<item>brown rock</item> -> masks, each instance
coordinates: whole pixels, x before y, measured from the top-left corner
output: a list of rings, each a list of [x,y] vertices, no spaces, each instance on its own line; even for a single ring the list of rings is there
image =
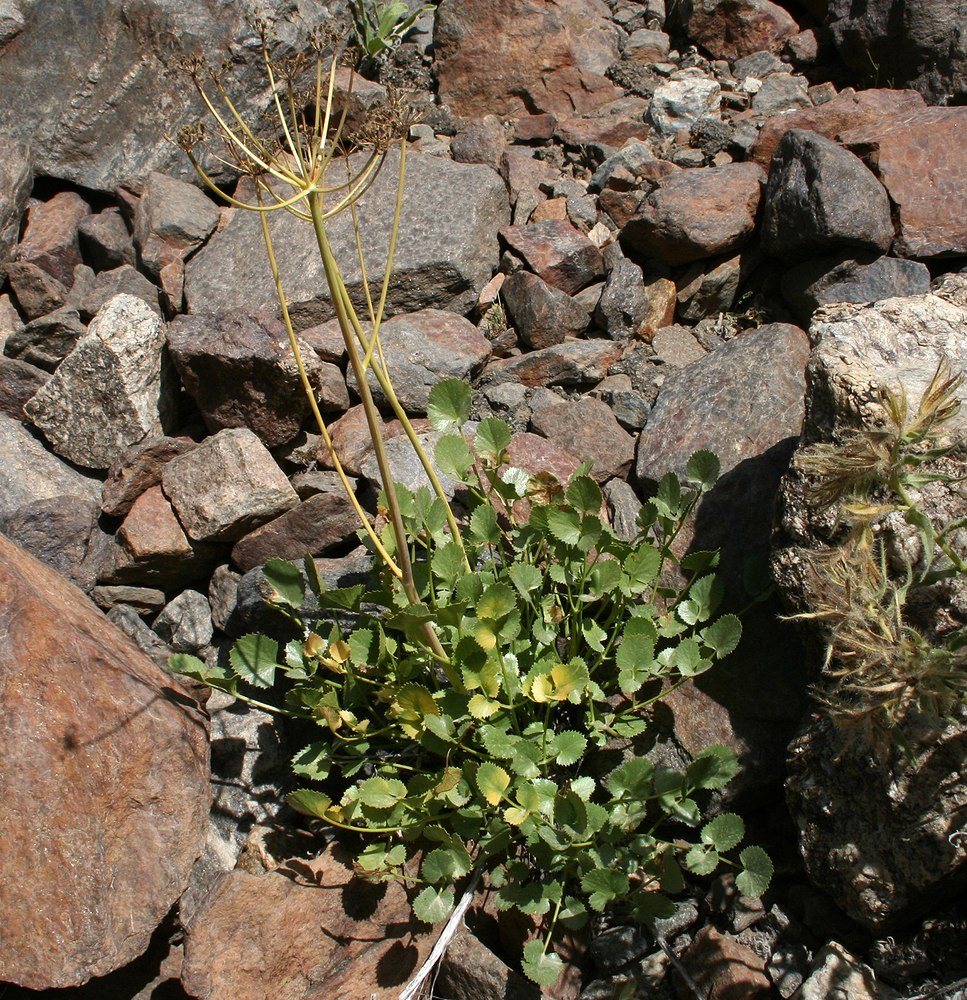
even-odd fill
[[[771,983],[765,973],[765,960],[749,948],[728,935],[720,933],[709,925],[700,930],[683,956],[683,964],[707,1000],[767,1000],[773,996]],[[691,996],[691,990],[686,990],[682,995]]]
[[[0,356],[0,412],[17,420],[24,420],[23,406],[47,381],[49,374],[31,364],[11,358]]]
[[[187,438],[160,437],[153,438],[134,446],[123,453],[118,460],[108,471],[102,490],[102,512],[113,517],[122,517],[128,513],[135,501],[144,491],[161,483],[161,470],[167,461],[196,447],[196,443]]]
[[[404,886],[395,882],[373,885],[354,877],[346,853],[336,847],[311,862],[289,862],[289,876],[275,871],[258,877],[238,869],[225,875],[194,915],[188,927],[182,981],[188,993],[197,1000],[306,1000],[325,996],[326,1000],[395,999],[427,955],[435,934],[412,917]]]
[[[548,284],[536,275],[526,271],[520,271],[508,277],[502,287],[502,297],[509,319],[513,324],[522,342],[533,348],[538,349],[561,343],[569,336],[577,336],[587,329],[589,322],[588,312],[563,291]]]
[[[608,6],[601,0],[572,0],[564,6],[537,0],[494,0],[490,3],[443,5],[438,13],[434,34],[435,66],[441,100],[448,104],[454,113],[467,116],[518,115],[521,111],[561,113],[586,112],[616,99],[621,93],[602,75],[620,56],[615,26],[609,20]]]
[[[659,330],[673,323],[676,304],[676,285],[668,278],[653,278],[645,281],[646,303],[646,311],[639,328],[639,336],[646,341],[651,341]]]
[[[509,149],[502,155],[500,167],[501,174],[509,191],[512,204],[516,203],[521,192],[525,190],[535,192],[535,198],[539,198],[538,192],[543,183],[552,184],[557,178],[557,172],[545,161],[537,159],[529,152]]]
[[[555,115],[547,113],[527,115],[513,120],[513,137],[515,142],[544,144],[549,142],[553,137],[558,121]]]
[[[321,555],[351,538],[360,525],[356,511],[343,493],[319,493],[240,539],[232,549],[232,561],[244,572],[264,563],[270,558],[299,559],[306,555]]]
[[[772,155],[783,134],[790,129],[803,129],[815,132],[831,140],[845,130],[914,112],[925,107],[924,99],[918,92],[910,90],[871,89],[857,93],[848,89],[820,106],[773,116],[764,123],[751,152],[752,159],[768,171]]]
[[[799,33],[799,26],[786,10],[767,0],[701,0],[696,5],[688,24],[688,35],[716,58],[732,61],[759,51],[779,52],[785,40]]]
[[[501,120],[496,115],[487,115],[481,118],[471,118],[466,120],[451,141],[450,150],[452,158],[457,162],[484,163],[499,169],[502,155],[507,146],[507,140]]]
[[[154,930],[182,892],[207,836],[209,800],[208,753],[204,721],[175,680],[145,657],[79,592],[52,570],[0,536],[0,693],[0,735],[11,752],[2,768],[5,807],[0,817],[0,980],[36,989],[76,986],[130,962],[144,951]]]
[[[641,256],[657,258],[674,265],[732,252],[746,243],[753,231],[765,173],[754,163],[738,163],[720,167],[698,168],[680,172],[660,182],[658,187],[642,202],[635,215],[621,230],[620,239],[626,250]]]
[[[515,379],[527,386],[578,385],[590,386],[599,381],[607,374],[607,370],[622,354],[622,346],[613,342],[600,340],[575,340],[534,351],[520,357],[494,363],[491,370],[498,372],[506,379]]]
[[[525,226],[515,225],[502,228],[499,233],[510,249],[524,260],[529,268],[550,285],[572,295],[604,275],[604,264],[600,251],[590,240],[567,221],[554,219]]]
[[[899,225],[894,250],[899,256],[926,259],[967,254],[967,164],[961,152],[967,144],[967,107],[923,109],[849,129],[841,134],[841,141],[864,158],[888,191]]]
[[[531,223],[553,220],[559,221],[568,219],[566,196],[548,199],[540,203],[534,210],[527,221]]]
[[[336,453],[345,471],[350,475],[357,476],[361,474],[362,462],[372,448],[371,440],[364,407],[360,404],[350,408],[347,412],[331,424],[329,429]],[[326,468],[333,467],[325,447],[320,447],[317,459],[320,465]]]
[[[444,996],[459,997],[463,1000],[543,1000],[541,989],[509,968],[470,931],[463,929],[457,933],[449,945],[441,963],[439,976],[434,988]]]
[[[556,443],[581,460],[593,462],[590,474],[595,480],[602,483],[615,477],[623,477],[627,472],[634,457],[635,439],[619,425],[610,407],[602,401],[589,397],[572,400],[539,408],[532,416],[531,425],[536,432]]]
[[[90,207],[79,194],[69,191],[63,191],[53,196],[49,201],[36,203],[28,212],[26,229],[16,251],[16,260],[35,265],[66,288],[70,288],[73,282],[73,271],[75,266],[81,263],[78,229],[81,220],[90,213]]]
[[[652,132],[651,127],[643,121],[631,119],[624,115],[616,115],[605,117],[594,118],[582,117],[570,117],[563,120],[558,124],[555,134],[567,145],[578,147],[594,144],[619,149],[630,139],[646,140]],[[647,105],[643,100],[642,116]]]
[[[136,254],[131,235],[118,207],[111,206],[97,213],[86,216],[79,224],[78,229],[80,245],[86,259],[97,272],[114,269],[124,265],[136,266]]]
[[[40,317],[61,307],[67,299],[68,289],[60,282],[53,278],[44,270],[32,262],[20,260],[14,260],[6,264],[4,268],[9,285],[22,312],[28,321]]]

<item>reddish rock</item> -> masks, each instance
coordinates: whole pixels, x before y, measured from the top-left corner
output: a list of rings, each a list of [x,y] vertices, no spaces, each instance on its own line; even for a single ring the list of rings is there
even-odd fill
[[[967,107],[930,107],[849,129],[841,134],[841,141],[864,158],[886,188],[899,223],[894,249],[899,256],[926,259],[967,254],[967,162],[962,154],[967,142]]]
[[[623,347],[611,341],[597,340],[575,340],[534,351],[520,357],[495,363],[492,369],[527,386],[550,386],[554,385],[587,386],[595,384],[607,374],[607,369],[622,355]]]
[[[595,244],[567,221],[553,219],[525,226],[515,225],[502,228],[499,233],[511,250],[525,261],[528,267],[548,284],[572,295],[605,275],[602,254]]]
[[[538,159],[529,152],[524,152],[514,149],[509,149],[502,155],[500,167],[501,174],[510,193],[511,202],[515,204],[521,191],[527,190],[538,192],[543,183],[551,184],[558,179],[558,173],[545,161]]]
[[[536,432],[556,443],[582,461],[589,461],[593,463],[590,475],[600,483],[616,477],[623,477],[627,472],[634,457],[635,439],[619,425],[610,406],[590,396],[539,408],[532,416],[531,425]]]
[[[560,289],[552,287],[536,275],[526,271],[520,271],[508,277],[503,285],[501,294],[508,316],[522,342],[535,349],[539,349],[562,343],[567,337],[579,335],[587,329],[589,322],[589,312]]]
[[[28,212],[26,229],[16,251],[16,260],[34,264],[53,279],[69,289],[73,283],[73,268],[81,263],[78,229],[81,220],[90,213],[90,207],[78,193],[63,190],[48,201],[35,203]]]
[[[108,471],[102,490],[102,512],[113,517],[122,517],[128,513],[137,498],[147,489],[160,484],[162,468],[167,461],[196,447],[196,443],[188,438],[161,437],[153,438],[134,446],[123,453],[118,460]]]
[[[871,124],[923,109],[926,103],[918,92],[910,90],[872,89],[857,93],[851,90],[845,90],[832,99],[816,107],[771,116],[763,125],[751,153],[752,158],[767,170],[776,147],[783,134],[791,129],[810,130],[832,140],[844,130]]]
[[[195,913],[188,927],[181,983],[195,1000],[307,1000],[311,997],[324,997],[328,1000],[357,1000],[361,997],[394,1000],[428,954],[435,936],[433,929],[413,919],[405,888],[400,883],[370,884],[354,877],[348,856],[336,847],[311,862],[289,862],[289,875],[275,871],[258,877],[239,869],[226,874]]]
[[[28,321],[40,317],[61,307],[67,299],[68,289],[36,264],[23,260],[13,260],[5,265],[6,277],[22,313]]]
[[[360,404],[350,408],[347,412],[331,424],[329,431],[339,460],[347,474],[357,476],[361,474],[362,462],[372,447],[370,435],[364,407]],[[318,463],[327,469],[333,467],[327,451],[324,446],[319,449]]]
[[[569,117],[560,122],[556,130],[557,137],[567,145],[581,147],[592,144],[616,148],[620,148],[630,139],[646,140],[652,131],[651,127],[640,119],[636,120],[623,114],[598,118],[578,117]],[[642,117],[647,106],[646,102],[642,101]]]
[[[232,549],[232,562],[244,572],[264,563],[270,558],[299,559],[306,555],[321,555],[351,538],[360,525],[358,514],[343,493],[319,493],[240,539]]]
[[[765,972],[766,961],[749,948],[728,935],[720,933],[710,926],[705,926],[697,934],[682,958],[682,962],[706,1000],[768,1000],[774,996],[771,983]],[[687,989],[683,995],[690,996],[692,991]]]
[[[24,420],[23,406],[46,382],[50,377],[48,373],[26,362],[7,357],[0,357],[0,412],[17,420]]]
[[[547,113],[527,115],[513,120],[513,137],[515,142],[544,144],[549,142],[553,138],[558,121],[555,115]]]
[[[0,536],[0,738],[16,755],[8,753],[2,776],[5,807],[0,816],[0,916],[3,944],[0,950],[0,980],[37,990],[77,986],[129,963],[147,948],[152,933],[179,897],[207,836],[209,801],[208,748],[204,719],[173,677],[153,664],[65,579]]]
[[[300,341],[305,343],[312,347],[316,354],[322,361],[335,364],[345,363],[346,355],[345,343],[341,331],[338,320],[334,318],[323,323],[297,332]]]
[[[555,221],[568,220],[567,197],[555,197],[540,203],[534,210],[527,221],[533,223],[553,220]]]
[[[481,118],[472,118],[466,120],[451,141],[450,152],[453,159],[458,162],[477,163],[484,163],[499,169],[502,155],[507,146],[507,140],[502,121],[496,115],[487,115]]]
[[[689,39],[700,45],[715,58],[732,61],[759,51],[779,52],[785,40],[799,33],[799,26],[786,10],[768,0],[701,0],[696,5],[688,24]]]
[[[78,229],[80,244],[86,260],[97,271],[111,270],[126,265],[135,266],[137,261],[133,240],[119,208],[115,206],[110,206],[99,212],[86,216],[79,224]]]
[[[669,264],[681,264],[734,251],[746,243],[753,231],[762,188],[767,175],[754,163],[738,163],[720,167],[698,168],[680,172],[666,179],[642,202],[635,215],[620,231],[622,246],[635,255],[660,259]]]
[[[494,0],[489,3],[444,4],[438,12],[434,34],[435,66],[441,99],[457,114],[466,116],[519,115],[521,111],[561,113],[586,112],[620,97],[620,91],[603,75],[608,67],[620,58],[617,30],[609,20],[610,12],[603,0],[570,0],[566,4],[541,0]]]

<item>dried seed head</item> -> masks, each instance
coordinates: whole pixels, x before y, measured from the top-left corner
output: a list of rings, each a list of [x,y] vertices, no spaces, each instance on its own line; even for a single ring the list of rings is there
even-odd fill
[[[206,66],[205,62],[199,54],[193,53],[184,55],[177,59],[174,63],[175,68],[189,76],[194,80],[205,70]]]
[[[181,127],[176,134],[176,141],[178,146],[186,152],[192,152],[195,147],[205,142],[208,132],[204,123],[199,121]]]
[[[366,119],[351,137],[351,141],[359,146],[370,147],[380,152],[384,151],[395,142],[406,137],[410,128],[420,120],[419,115],[401,91],[390,89],[385,102],[375,106],[368,113]]]

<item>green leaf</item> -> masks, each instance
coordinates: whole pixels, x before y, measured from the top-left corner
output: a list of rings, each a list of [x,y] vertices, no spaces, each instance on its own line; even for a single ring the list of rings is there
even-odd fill
[[[386,809],[394,806],[408,794],[404,783],[397,779],[387,779],[377,775],[367,779],[358,786],[359,800],[362,805],[378,809]]]
[[[703,493],[708,492],[719,478],[720,472],[720,463],[718,457],[710,451],[702,449],[696,452],[690,457],[686,465],[686,475],[689,482],[697,484]]]
[[[527,977],[540,986],[549,987],[554,985],[563,973],[564,967],[562,959],[552,950],[545,951],[543,942],[538,939],[526,943],[523,950],[522,969]]]
[[[318,791],[307,789],[302,789],[289,793],[286,797],[287,803],[298,812],[310,816],[325,819],[327,812],[331,805],[331,799],[326,795]]]
[[[421,870],[422,878],[431,883],[449,885],[455,880],[465,875],[471,870],[472,862],[466,850],[453,846],[437,848],[429,852],[424,858]]]
[[[445,432],[459,428],[469,419],[472,405],[472,395],[470,387],[466,382],[456,379],[445,379],[436,383],[430,390],[428,399],[427,416],[433,429],[438,432]]]
[[[738,645],[742,634],[742,627],[739,618],[731,613],[722,616],[699,633],[702,641],[710,648],[717,659],[721,659],[733,652]]]
[[[510,784],[510,777],[504,769],[490,762],[484,762],[478,767],[476,780],[478,789],[490,805],[495,806],[501,802],[503,796]]]
[[[654,781],[655,771],[654,766],[646,757],[638,757],[627,761],[621,765],[608,776],[606,783],[608,790],[617,798],[626,798],[634,800],[646,799],[651,795],[654,789]]]
[[[516,608],[517,600],[513,590],[505,584],[498,583],[491,586],[485,591],[476,604],[476,614],[478,619],[486,619],[498,621],[506,616]]]
[[[682,621],[689,625],[693,625],[708,620],[721,602],[723,594],[723,584],[713,573],[697,579],[688,590],[688,599],[679,604],[678,613]]]
[[[521,595],[526,598],[540,589],[543,582],[543,576],[538,568],[528,563],[513,563],[508,570],[508,575],[511,581]]]
[[[694,845],[687,853],[685,857],[685,864],[689,871],[700,876],[706,876],[712,874],[718,866],[720,859],[718,854],[713,847],[706,845]]]
[[[625,626],[620,644],[615,655],[615,662],[619,672],[619,685],[623,693],[631,695],[655,674],[656,666],[654,653],[657,631],[651,619],[643,617],[629,619]]]
[[[669,472],[660,481],[653,501],[666,516],[677,518],[681,501],[681,485],[675,473]]]
[[[704,826],[701,832],[701,838],[704,843],[713,846],[718,852],[723,853],[732,849],[740,843],[746,833],[743,821],[738,815],[731,813],[723,813],[716,817]]]
[[[466,570],[466,558],[460,545],[452,539],[434,550],[431,559],[431,566],[433,574],[447,590],[452,591],[457,582]]]
[[[654,583],[659,573],[661,566],[661,555],[657,548],[649,543],[645,542],[629,555],[623,565],[624,573],[629,583],[630,593],[639,593]]]
[[[704,671],[710,663],[702,658],[700,645],[695,638],[688,637],[681,640],[678,645],[672,651],[668,659],[669,666],[676,670],[684,677],[692,677]]]
[[[498,418],[491,417],[483,420],[478,425],[474,441],[475,448],[478,452],[496,456],[503,452],[510,444],[513,434],[509,425],[504,421]]]
[[[673,849],[666,849],[662,855],[661,888],[663,892],[674,895],[682,891],[685,886],[684,879]]]
[[[693,789],[701,788],[713,790],[723,788],[738,772],[738,763],[735,751],[723,745],[712,745],[699,751],[686,771],[686,785]]]
[[[168,665],[173,672],[193,679],[217,689],[225,691],[231,694],[235,694],[238,684],[238,678],[229,674],[225,668],[216,663],[210,666],[194,655],[180,653],[169,656]]]
[[[238,639],[231,650],[229,658],[232,668],[240,679],[260,688],[269,688],[274,683],[278,660],[279,647],[276,641],[262,634],[252,633]]]
[[[266,599],[268,603],[277,604],[283,604],[296,609],[300,608],[304,602],[305,590],[305,582],[302,572],[299,567],[287,561],[279,559],[271,559],[263,566],[263,577],[266,583],[273,589],[274,593]]]
[[[576,763],[583,758],[587,745],[587,740],[585,736],[575,730],[564,730],[554,736],[552,743],[553,750],[558,764],[566,767]]]
[[[509,759],[513,757],[516,751],[516,747],[521,738],[506,731],[509,723],[505,723],[503,727],[492,725],[481,726],[479,731],[481,740],[485,748],[490,755],[499,759]]]
[[[583,875],[581,879],[581,886],[583,891],[588,894],[589,905],[597,912],[603,911],[608,904],[617,898],[625,896],[628,892],[629,886],[629,880],[627,875],[620,871],[608,868],[597,868]]]
[[[591,649],[597,652],[603,652],[608,635],[598,623],[592,620],[587,620],[582,623],[581,630],[584,640]]]
[[[476,508],[471,515],[469,523],[470,535],[473,540],[488,544],[495,545],[500,542],[501,536],[498,524],[496,511],[490,506],[485,504]]]
[[[582,535],[580,516],[576,512],[555,508],[551,508],[546,511],[546,520],[547,528],[552,537],[566,545],[575,546],[579,543]]]
[[[597,483],[591,478],[587,476],[575,476],[569,484],[566,493],[566,499],[571,505],[581,512],[591,514],[597,514],[601,509],[603,499],[601,490]]]
[[[453,910],[454,900],[454,893],[452,889],[438,889],[432,886],[427,886],[414,899],[412,905],[413,912],[417,919],[429,924],[433,924],[441,922],[447,918]]]
[[[323,781],[328,777],[331,769],[331,748],[327,743],[315,742],[305,747],[294,756],[292,762],[292,768],[295,773],[313,781]]]
[[[435,462],[440,471],[461,481],[473,464],[474,459],[467,442],[461,435],[446,435],[438,439],[435,450]]]
[[[364,584],[358,584],[350,587],[335,588],[324,591],[318,596],[319,604],[321,609],[356,611],[359,607],[359,601],[366,589]]]
[[[754,898],[759,898],[767,891],[773,875],[774,870],[771,860],[766,852],[760,847],[753,845],[744,849],[739,856],[743,868],[736,877],[736,886],[743,895]]]

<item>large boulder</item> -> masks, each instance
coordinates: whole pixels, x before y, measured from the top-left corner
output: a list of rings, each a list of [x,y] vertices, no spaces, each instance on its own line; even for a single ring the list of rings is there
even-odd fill
[[[0,735],[9,752],[1,766],[5,805],[0,822],[0,979],[36,990],[77,986],[129,963],[146,949],[153,932],[185,888],[193,863],[205,844],[209,803],[208,744],[202,715],[173,678],[150,661],[63,577],[0,536]]]
[[[433,307],[466,313],[497,266],[498,249],[494,233],[511,220],[506,188],[495,170],[482,165],[457,163],[437,157],[413,155],[407,158],[405,194],[388,300],[389,315]],[[187,265],[185,294],[189,313],[225,313],[237,310],[277,310],[275,287],[262,247],[261,224],[255,213],[237,210],[231,219]],[[271,233],[292,316],[299,330],[321,323],[334,315],[312,226],[281,210],[270,214]],[[378,179],[357,206],[369,280],[383,277],[397,192],[399,153],[391,151]],[[329,240],[356,308],[366,314],[351,215],[346,211],[328,223]],[[333,180],[340,175],[341,165],[335,164]]]

